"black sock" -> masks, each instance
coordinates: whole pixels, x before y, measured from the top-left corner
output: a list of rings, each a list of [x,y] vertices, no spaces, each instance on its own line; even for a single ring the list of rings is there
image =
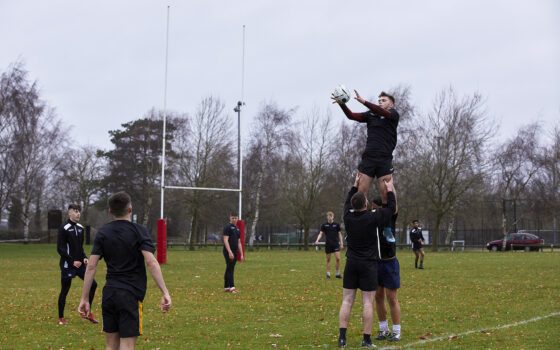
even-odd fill
[[[347,328],[339,328],[340,334],[339,338],[346,339],[346,332]]]
[[[363,340],[369,342],[371,341],[371,334],[365,334],[364,332],[363,336]]]

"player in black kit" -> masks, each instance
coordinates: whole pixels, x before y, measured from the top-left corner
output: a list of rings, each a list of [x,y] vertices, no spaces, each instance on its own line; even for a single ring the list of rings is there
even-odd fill
[[[349,192],[344,206],[344,222],[347,235],[347,260],[344,273],[343,284],[343,298],[339,316],[339,336],[338,343],[339,347],[346,347],[346,332],[352,307],[358,288],[362,290],[363,318],[363,347],[374,347],[371,338],[371,333],[373,321],[373,300],[378,283],[377,276],[377,262],[381,258],[379,249],[380,241],[376,230],[379,226],[383,227],[390,226],[391,217],[396,209],[396,205],[391,178],[385,184],[387,192],[387,207],[375,212],[367,211],[368,202],[364,194],[358,191],[359,184],[362,174],[358,173],[354,185]]]
[[[156,284],[162,292],[160,307],[163,313],[171,308],[172,302],[164,281],[159,264],[153,254],[155,249],[148,231],[145,227],[131,222],[132,205],[130,196],[124,192],[119,192],[112,195],[108,201],[110,213],[114,216],[114,220],[102,226],[97,232],[85,277],[81,301],[78,309],[83,318],[90,314],[90,305],[87,298],[99,260],[105,258],[107,269],[106,283],[103,291],[102,304],[103,329],[105,333],[107,349],[133,349],[136,343],[138,335],[142,335],[142,302],[146,294],[147,282],[145,264],[146,264]]]
[[[356,90],[354,90],[356,95],[355,99],[369,109],[367,112],[359,113],[354,113],[343,103],[338,102],[340,106],[347,118],[362,123],[367,123],[367,140],[365,149],[362,155],[362,159],[357,168],[362,175],[359,189],[366,197],[374,177],[377,177],[379,192],[381,195],[383,204],[387,203],[386,194],[385,182],[392,178],[393,170],[392,155],[397,143],[397,128],[400,116],[394,107],[395,100],[394,97],[384,92],[380,93],[378,100],[379,105],[376,105],[362,98]],[[389,227],[384,229],[384,233],[390,242],[394,242],[394,238]]]
[[[410,240],[412,243],[412,248],[415,255],[415,268],[424,269],[423,265],[424,255],[424,250],[422,245],[425,241],[422,233],[422,229],[419,226],[419,220],[413,220],[413,227],[410,232]],[[418,261],[420,255],[420,265],[418,268]]]
[[[223,243],[224,241],[223,253],[226,264],[226,270],[224,276],[224,292],[239,293],[239,292],[234,285],[234,269],[236,264],[238,252],[239,252],[241,261],[245,260],[244,259],[239,229],[236,225],[238,220],[238,214],[230,214],[230,223],[224,227],[223,234]]]
[[[57,246],[57,250],[60,256],[60,260],[59,264],[61,271],[61,289],[58,300],[58,325],[64,325],[68,324],[64,317],[64,313],[66,298],[71,286],[72,279],[78,276],[83,280],[88,262],[89,262],[83,249],[84,235],[84,228],[79,222],[81,214],[81,206],[77,204],[72,204],[68,206],[68,215],[69,219],[58,229]],[[93,301],[97,286],[97,282],[93,280],[89,298],[90,305]],[[93,323],[99,323],[90,312],[88,319]]]
[[[340,225],[334,221],[334,213],[329,211],[327,214],[327,222],[322,225],[320,229],[320,232],[315,242],[316,246],[324,233],[325,237],[326,269],[326,278],[330,278],[330,267],[331,253],[334,253],[335,257],[336,271],[336,278],[341,278],[339,269],[340,265],[340,252],[343,248],[343,243]]]
[[[381,259],[378,263],[378,290],[376,291],[375,298],[376,309],[379,321],[379,326],[380,330],[378,336],[374,339],[378,340],[401,341],[401,315],[400,306],[397,295],[400,284],[400,269],[399,262],[396,256],[396,246],[395,242],[388,242],[383,235],[379,235],[380,239],[380,245]],[[385,303],[385,294],[389,305],[393,327],[393,333],[389,332],[387,316],[387,311]],[[373,201],[372,207],[376,210],[382,209],[382,202],[381,197],[377,197]],[[391,220],[391,227],[394,235],[396,228],[396,222],[398,215],[398,204],[397,209]],[[379,227],[378,232],[385,228]],[[396,190],[394,192],[396,201]]]

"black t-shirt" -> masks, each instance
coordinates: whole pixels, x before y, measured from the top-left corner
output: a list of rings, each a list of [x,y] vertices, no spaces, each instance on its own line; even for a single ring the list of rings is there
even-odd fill
[[[410,239],[413,244],[413,245],[420,246],[422,245],[422,242],[417,241],[420,239],[424,239],[423,237],[422,230],[419,226],[418,228],[412,228],[410,232]]]
[[[345,228],[347,236],[347,258],[362,260],[378,260],[381,258],[379,249],[380,243],[379,237],[382,233],[377,234],[377,228],[386,226],[390,224],[391,217],[396,208],[396,202],[393,192],[387,192],[387,199],[388,207],[372,212],[367,210],[361,211],[351,211],[351,206],[350,202],[351,198],[357,191],[357,187],[352,187],[345,202],[344,219]]]
[[[238,241],[240,238],[240,232],[238,227],[229,223],[224,227],[223,232],[223,236],[228,236],[228,242],[231,250],[234,255],[236,255],[238,251]],[[224,244],[223,251],[227,254],[227,250]]]
[[[140,225],[131,222],[127,220],[115,220],[104,225],[99,229],[96,235],[91,255],[99,255],[105,259],[107,267],[106,286],[129,290],[141,301],[145,298],[147,280],[144,259],[142,251],[155,252],[155,248],[147,229]]]
[[[380,251],[382,259],[387,259],[392,258],[396,256],[396,242],[391,242],[387,241],[383,233],[384,227],[378,227],[380,238]],[[396,221],[399,213],[392,215],[391,220],[391,229],[394,237],[396,233]]]
[[[397,143],[397,128],[400,116],[394,108],[392,108],[388,111],[391,113],[391,118],[387,118],[376,114],[370,111],[362,113],[362,122],[367,124],[368,135],[364,156],[384,156],[391,157]]]
[[[331,223],[326,222],[321,226],[320,231],[324,232],[326,244],[328,246],[339,246],[340,244],[338,232],[342,231],[341,230],[339,224],[335,222]]]

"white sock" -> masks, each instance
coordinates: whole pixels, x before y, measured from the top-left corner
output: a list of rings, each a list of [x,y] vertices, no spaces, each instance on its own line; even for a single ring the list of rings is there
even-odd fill
[[[336,275],[340,275],[340,274],[339,270],[336,270]]]
[[[398,334],[400,335],[401,331],[401,326],[399,325],[393,325],[393,333]]]
[[[327,274],[327,276],[330,276],[330,271],[328,271]]]
[[[231,287],[230,290],[231,291],[235,290],[235,287]]]
[[[386,320],[384,321],[380,321],[379,324],[380,331],[389,331],[388,325],[388,321]]]

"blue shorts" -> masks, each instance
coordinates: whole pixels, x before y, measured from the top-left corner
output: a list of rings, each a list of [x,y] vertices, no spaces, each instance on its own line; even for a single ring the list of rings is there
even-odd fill
[[[378,263],[378,285],[388,289],[396,289],[400,288],[400,269],[398,259],[396,258],[389,260],[380,260]]]

